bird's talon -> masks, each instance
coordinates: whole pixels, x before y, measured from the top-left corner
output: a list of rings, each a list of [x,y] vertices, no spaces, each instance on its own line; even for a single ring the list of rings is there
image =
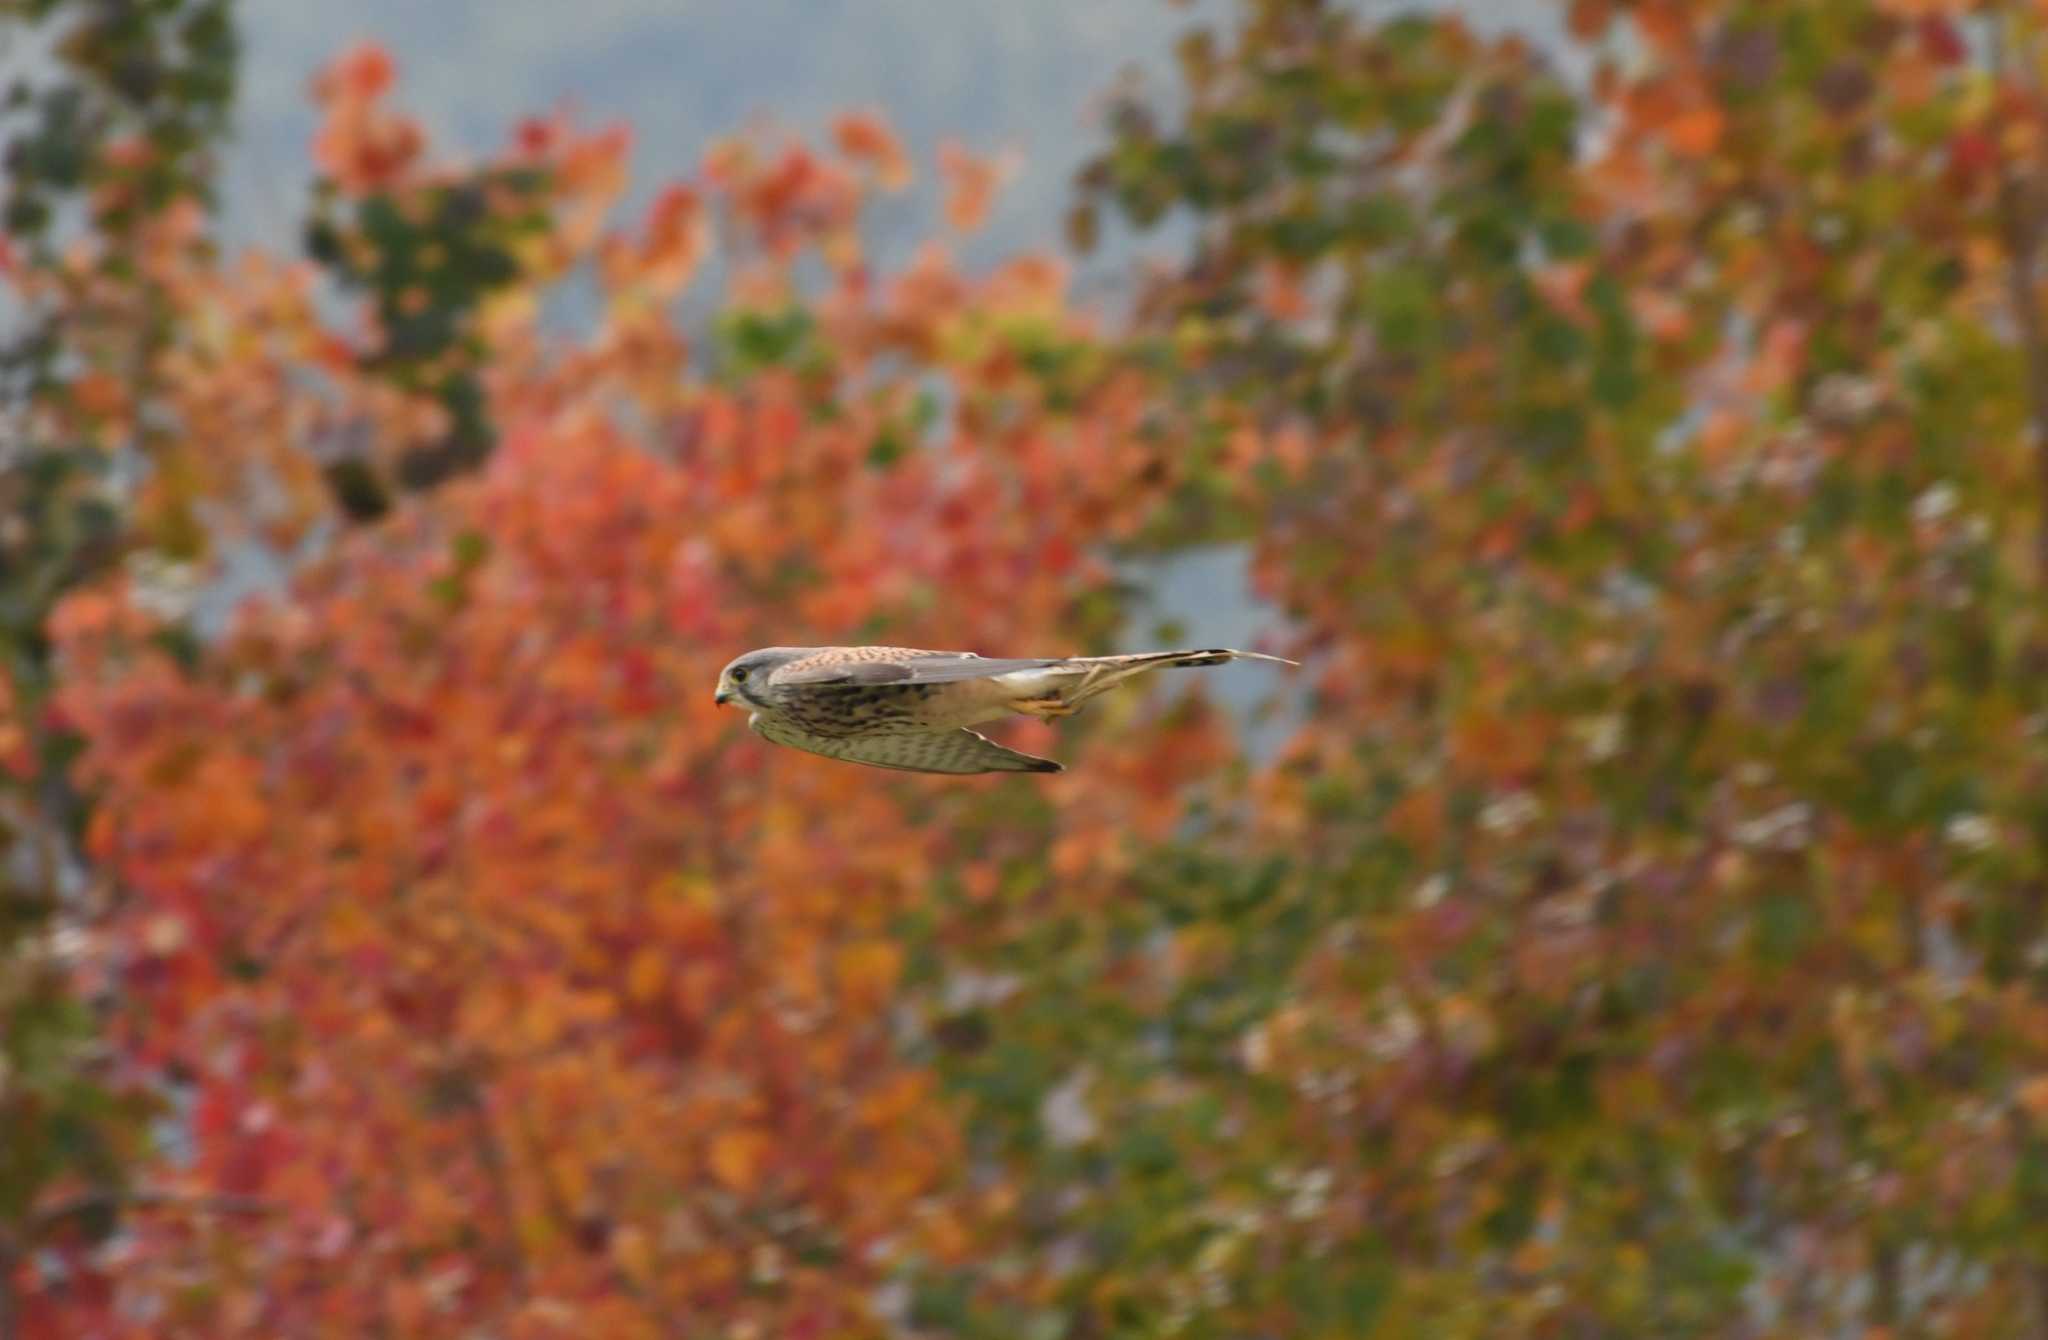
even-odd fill
[[[1056,696],[1038,699],[1021,701],[1014,704],[1015,710],[1049,720],[1055,718],[1073,715],[1080,710],[1079,705],[1067,702]]]

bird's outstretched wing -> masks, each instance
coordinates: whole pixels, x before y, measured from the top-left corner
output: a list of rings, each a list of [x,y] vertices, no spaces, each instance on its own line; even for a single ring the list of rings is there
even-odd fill
[[[861,685],[955,682],[1053,666],[1061,662],[1052,658],[988,658],[965,652],[945,652],[890,648],[859,648],[852,656],[837,648],[785,664],[771,673],[770,683],[776,686]]]
[[[888,769],[937,774],[972,774],[994,772],[1027,772],[1048,773],[1064,771],[1060,763],[1009,749],[969,729],[956,729],[841,738],[814,735],[756,714],[750,724],[757,733],[774,742],[830,758]]]
[[[777,686],[872,685],[957,682],[1040,670],[1085,675],[1090,683],[1106,686],[1152,668],[1210,666],[1237,660],[1259,660],[1292,666],[1295,662],[1266,654],[1226,648],[1206,648],[1069,658],[991,658],[969,653],[886,647],[828,648],[785,664],[771,673],[770,683]]]

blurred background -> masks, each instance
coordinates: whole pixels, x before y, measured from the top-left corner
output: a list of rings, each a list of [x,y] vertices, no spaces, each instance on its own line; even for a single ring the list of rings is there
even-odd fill
[[[1006,182],[983,227],[959,247],[967,262],[984,265],[1059,236],[1078,166],[1098,149],[1113,97],[1124,88],[1171,89],[1175,40],[1194,25],[1228,18],[1225,4],[1152,0],[1104,6],[1060,0],[1011,11],[1000,6],[895,0],[879,5],[793,2],[741,7],[622,3],[567,23],[553,4],[376,4],[337,9],[243,0],[239,20],[245,48],[234,135],[223,147],[221,233],[242,243],[289,244],[298,226],[317,111],[306,95],[313,74],[347,44],[373,38],[388,50],[408,81],[410,106],[437,142],[464,156],[491,151],[522,116],[568,108],[589,119],[632,127],[630,203],[643,202],[663,180],[691,170],[708,142],[754,125],[817,133],[848,108],[881,110],[911,153],[927,159],[948,139],[1001,159]],[[1238,646],[1262,630],[1241,547],[1216,545],[1132,568],[1134,636]],[[1116,236],[1083,264],[1086,290],[1113,307],[1131,299],[1141,260],[1185,254],[1185,226]],[[925,179],[871,210],[864,235],[879,259],[901,261],[916,247],[937,204],[937,184]],[[1570,70],[1585,64],[1563,39],[1564,12],[1549,0],[1500,0],[1464,14],[1480,31],[1524,33]],[[1261,699],[1258,686],[1239,677],[1212,690],[1246,720],[1260,746],[1276,735],[1248,721]],[[1418,7],[1366,1],[1352,11],[1381,18]]]
[[[1993,0],[1126,1],[311,6],[279,0],[10,0],[0,29],[0,1340],[227,1336],[1132,1338],[2033,1336],[2048,1333],[2048,352],[2040,251],[2048,210],[2048,10]],[[1179,643],[1260,646],[1304,661],[1178,676],[1002,738],[1068,764],[1056,778],[900,777],[768,747],[709,699],[719,666],[760,644],[846,641],[1053,654]]]
[[[705,144],[762,120],[813,133],[851,107],[883,110],[911,153],[928,158],[944,138],[1015,156],[1012,176],[971,253],[987,259],[1044,243],[1070,207],[1073,171],[1099,147],[1106,110],[1120,84],[1131,77],[1170,87],[1174,42],[1186,29],[1228,15],[1218,2],[1092,5],[1060,0],[1024,9],[905,0],[874,4],[784,2],[744,6],[683,6],[628,0],[592,8],[566,23],[558,9],[541,3],[452,3],[425,10],[393,0],[342,9],[246,0],[238,10],[244,50],[235,139],[223,149],[227,170],[226,230],[275,243],[295,231],[317,112],[306,95],[313,74],[348,44],[373,37],[387,48],[407,79],[410,106],[437,142],[477,156],[498,147],[517,119],[568,105],[596,122],[622,121],[634,129],[633,182],[643,199],[661,179],[693,169]],[[1485,31],[1515,29],[1561,47],[1562,11],[1543,0],[1509,0],[1468,16]],[[883,245],[913,246],[933,195],[929,182],[871,222],[871,233]],[[1385,2],[1354,5],[1361,15],[1397,13]]]

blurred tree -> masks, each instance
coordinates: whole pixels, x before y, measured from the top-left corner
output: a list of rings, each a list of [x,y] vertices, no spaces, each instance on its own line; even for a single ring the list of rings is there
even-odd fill
[[[2036,1335],[2048,1326],[2048,803],[2044,789],[2044,354],[2039,313],[2048,40],[2040,7],[1941,2],[1576,3],[1570,17],[1595,69],[1576,90],[1516,41],[1480,42],[1456,18],[1369,22],[1339,4],[1254,0],[1234,30],[1188,36],[1179,111],[1133,100],[1083,183],[1079,241],[1106,207],[1142,224],[1184,212],[1202,229],[1192,260],[1153,289],[1141,315],[1158,362],[1177,364],[1198,462],[1164,535],[1252,535],[1259,572],[1321,669],[1311,729],[1254,783],[1214,802],[1189,840],[1147,863],[1139,897],[989,928],[981,971],[1010,988],[951,1072],[975,1103],[967,1126],[1022,1189],[1010,1251],[940,1288],[958,1334],[1014,1334],[1023,1308],[1043,1335]]]
[[[190,1190],[270,1207],[256,1222],[162,1216],[123,1234],[112,1314],[66,1316],[67,1335],[870,1335],[884,1330],[876,1293],[909,1253],[957,1260],[983,1198],[960,1186],[955,1125],[928,1069],[897,1046],[899,985],[932,943],[934,895],[973,854],[956,841],[961,811],[1015,812],[1006,845],[1033,845],[1050,825],[1089,851],[1171,831],[1178,773],[1222,750],[1199,713],[1160,746],[1060,795],[892,781],[758,748],[707,693],[730,650],[813,629],[947,643],[1061,645],[1111,631],[1106,568],[1091,546],[1129,533],[1177,479],[1141,375],[1103,358],[1055,263],[1030,256],[970,279],[936,241],[903,273],[877,273],[861,252],[860,210],[908,171],[892,134],[873,117],[845,117],[829,152],[763,139],[721,145],[631,226],[606,219],[622,180],[623,136],[535,122],[482,168],[452,176],[388,101],[389,62],[366,48],[344,56],[321,81],[328,193],[317,247],[362,289],[367,336],[340,339],[297,287],[252,260],[190,277],[210,356],[176,364],[165,401],[260,406],[282,478],[344,428],[380,475],[462,422],[448,391],[467,378],[495,446],[486,463],[335,541],[184,663],[160,644],[160,618],[131,579],[72,594],[55,615],[64,715],[89,742],[75,775],[98,795],[87,850],[126,894],[91,960],[115,1005],[109,1038],[130,1067],[179,1099],[180,1141],[157,1169]],[[727,282],[716,320],[694,353],[668,310],[716,240]],[[543,329],[541,300],[567,274],[593,278],[599,318],[587,333]],[[993,173],[949,150],[955,228],[975,224]]]
[[[581,202],[583,231],[596,223],[591,209],[610,199],[609,183],[588,174],[617,175],[617,143],[585,146],[578,162],[562,162],[560,128],[536,122],[524,129],[519,152],[481,171],[418,171],[423,138],[416,124],[383,102],[396,73],[386,53],[368,45],[335,62],[315,88],[329,118],[314,151],[322,172],[307,233],[307,249],[344,287],[370,299],[368,330],[355,346],[354,368],[431,404],[439,414],[409,437],[372,451],[370,441],[356,440],[329,454],[326,477],[347,516],[374,520],[389,508],[392,488],[427,489],[481,463],[495,443],[479,369],[489,347],[477,325],[485,304],[544,260],[555,207],[570,199]]]
[[[186,551],[188,532],[140,500],[151,464],[176,458],[166,426],[122,411],[150,397],[154,360],[169,343],[177,306],[155,263],[199,246],[190,221],[210,197],[215,145],[224,129],[237,56],[225,0],[141,4],[44,2],[0,5],[0,36],[17,58],[0,117],[7,180],[0,217],[0,561],[0,1336],[57,1333],[56,1299],[77,1315],[92,1313],[106,1296],[80,1251],[109,1236],[123,1207],[175,1199],[129,1186],[126,1165],[140,1152],[151,1102],[99,1045],[92,1002],[71,975],[91,920],[108,893],[76,849],[88,806],[67,774],[80,742],[50,704],[57,679],[45,623],[60,599],[135,556]]]
[[[146,1151],[147,1121],[173,1090],[102,1046],[97,1020],[115,983],[96,967],[96,937],[128,892],[78,847],[92,808],[70,771],[81,741],[56,700],[62,672],[48,639],[51,616],[68,596],[112,579],[150,612],[152,641],[182,665],[202,655],[189,615],[228,552],[287,554],[329,516],[373,517],[387,505],[378,467],[436,453],[469,461],[488,441],[471,411],[475,378],[423,376],[485,293],[513,268],[494,240],[533,232],[592,188],[540,143],[500,180],[412,182],[405,210],[436,195],[456,201],[409,235],[392,199],[368,195],[357,218],[341,217],[340,189],[371,192],[394,181],[410,126],[375,109],[381,55],[343,60],[318,92],[338,109],[319,158],[340,186],[324,193],[313,248],[352,281],[351,260],[387,245],[456,255],[453,285],[433,275],[432,303],[415,302],[407,256],[364,272],[387,327],[395,310],[449,334],[394,343],[380,328],[352,338],[317,319],[313,270],[252,257],[224,265],[209,235],[217,150],[228,124],[238,58],[231,6],[223,0],[47,0],[0,9],[16,64],[0,119],[7,169],[0,276],[7,293],[0,484],[0,967],[0,1336],[70,1327],[109,1296],[89,1250],[110,1240],[124,1206],[209,1214],[262,1209],[251,1200],[130,1182],[127,1165]],[[382,177],[373,176],[381,135],[399,142]],[[448,473],[417,469],[400,482],[422,488]]]

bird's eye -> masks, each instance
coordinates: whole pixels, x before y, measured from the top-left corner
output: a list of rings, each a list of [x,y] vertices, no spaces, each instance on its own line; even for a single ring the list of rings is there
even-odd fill
[[[736,667],[730,673],[730,678],[733,683],[742,683],[747,680],[749,672],[746,667]]]

